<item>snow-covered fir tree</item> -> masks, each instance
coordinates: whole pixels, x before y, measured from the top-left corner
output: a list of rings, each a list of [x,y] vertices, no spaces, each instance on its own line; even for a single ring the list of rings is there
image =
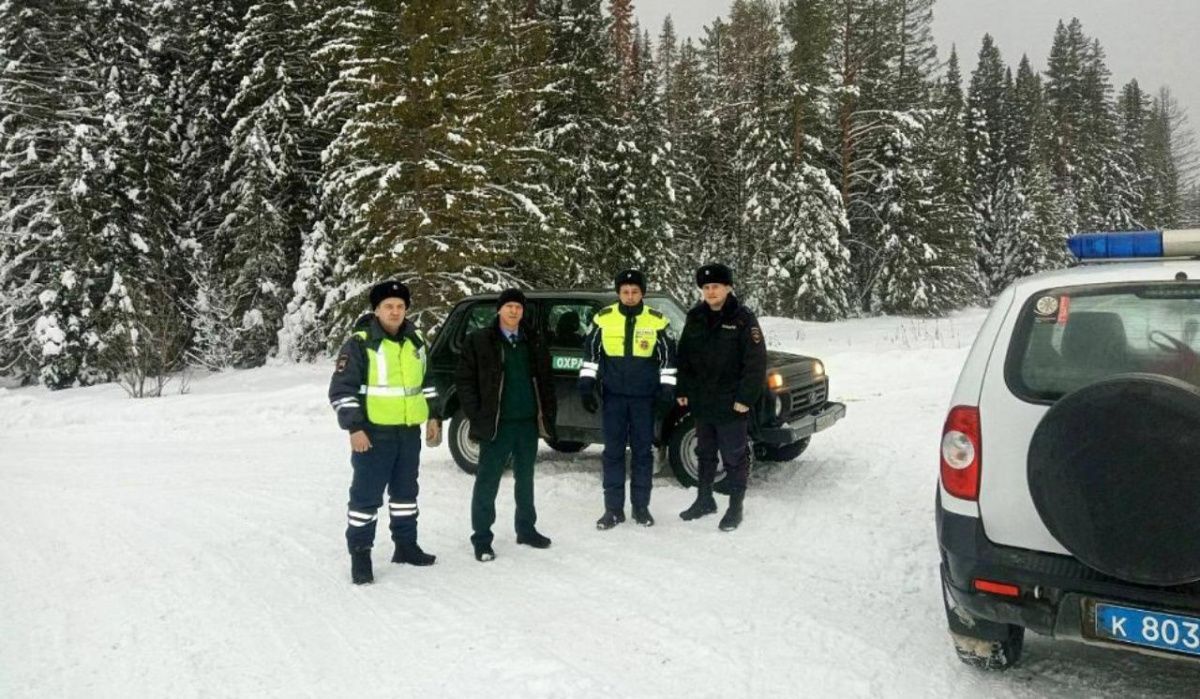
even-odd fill
[[[0,2],[0,373],[31,381],[44,361],[62,351],[66,338],[62,329],[43,321],[42,342],[37,341],[35,327],[41,312],[40,298],[61,271],[53,252],[63,248],[58,242],[64,237],[60,186],[63,175],[62,151],[80,114],[70,92],[60,86],[74,83],[76,64],[63,58],[71,55],[69,47],[79,38],[75,28],[82,6],[73,0],[33,4],[6,0]]]
[[[345,41],[353,48],[329,90],[352,94],[355,110],[327,151],[323,194],[333,216],[329,233],[335,245],[333,268],[335,290],[326,320],[331,330],[343,329],[364,306],[363,293],[378,278],[399,278],[412,286],[415,315],[442,308],[466,294],[516,284],[548,285],[562,280],[571,244],[553,195],[538,178],[545,165],[544,154],[535,144],[528,120],[543,87],[547,26],[536,16],[523,15],[527,3],[502,0],[468,4],[460,0],[432,0],[412,3],[364,1]]]
[[[324,65],[313,58],[314,47],[309,30],[321,6],[317,3],[257,2],[247,12],[244,25],[229,48],[229,62],[240,82],[223,115],[230,123],[227,160],[221,165],[225,187],[219,201],[221,220],[204,254],[214,278],[207,286],[211,302],[215,292],[226,299],[209,308],[231,308],[234,327],[223,333],[235,339],[231,354],[235,366],[257,366],[273,351],[292,290],[303,232],[312,226],[316,216],[316,191],[320,173],[320,153],[327,144],[311,128],[310,108],[327,87]]]

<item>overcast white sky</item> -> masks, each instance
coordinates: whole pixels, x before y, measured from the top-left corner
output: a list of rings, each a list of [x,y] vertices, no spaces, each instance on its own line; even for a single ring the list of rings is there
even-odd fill
[[[1182,106],[1187,109],[1192,130],[1200,131],[1200,73],[1196,49],[1200,32],[1200,0],[936,0],[934,30],[942,59],[949,55],[950,44],[956,44],[965,81],[976,64],[980,40],[988,32],[996,39],[1005,60],[1015,69],[1021,55],[1027,53],[1036,70],[1043,70],[1058,19],[1080,18],[1088,35],[1099,39],[1106,53],[1115,89],[1136,77],[1144,90],[1155,93],[1160,85],[1169,85]],[[640,21],[656,40],[665,16],[671,14],[678,35],[700,38],[703,26],[727,12],[732,0],[633,0]]]

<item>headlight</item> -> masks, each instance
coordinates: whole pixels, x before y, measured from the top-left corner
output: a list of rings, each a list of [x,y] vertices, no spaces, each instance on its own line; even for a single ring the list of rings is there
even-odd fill
[[[822,362],[814,360],[812,372],[814,377],[821,377],[825,375],[825,369]]]
[[[778,391],[784,387],[784,381],[782,375],[777,372],[769,372],[767,379],[768,388],[774,391]]]

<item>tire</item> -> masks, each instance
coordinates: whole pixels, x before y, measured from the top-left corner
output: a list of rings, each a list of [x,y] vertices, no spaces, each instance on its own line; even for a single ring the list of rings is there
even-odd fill
[[[754,444],[754,455],[756,460],[766,462],[787,462],[798,458],[808,447],[811,438],[806,438],[794,442],[780,445],[761,443]]]
[[[1200,537],[1200,470],[1184,466],[1194,463],[1200,444],[1200,388],[1176,379],[1152,374],[1125,374],[1087,385],[1063,397],[1046,412],[1033,434],[1028,452],[1027,477],[1032,500],[1047,530],[1080,561],[1105,575],[1142,585],[1167,586],[1190,584],[1200,580],[1200,553],[1195,544]]]
[[[1008,637],[998,641],[979,639],[951,632],[950,635],[958,657],[965,664],[985,671],[1004,671],[1018,663],[1022,655],[1024,634],[1024,627],[1007,625],[1011,627]]]
[[[689,488],[698,486],[698,461],[696,455],[696,432],[694,419],[688,414],[671,431],[667,446],[668,460],[675,476],[681,485]],[[726,473],[722,464],[718,462],[718,468],[714,478],[714,491],[727,493]]]
[[[959,606],[952,606],[950,591],[943,589],[943,600],[951,639],[958,657],[964,664],[986,671],[1004,671],[1017,664],[1022,657],[1025,629],[1021,626],[977,618]]]
[[[583,442],[565,441],[557,441],[545,440],[547,445],[557,452],[570,454],[579,452],[585,448],[587,444]]]
[[[465,472],[472,475],[476,474],[478,470],[480,450],[479,442],[469,437],[470,421],[460,410],[451,420],[448,438],[450,452],[456,464]]]

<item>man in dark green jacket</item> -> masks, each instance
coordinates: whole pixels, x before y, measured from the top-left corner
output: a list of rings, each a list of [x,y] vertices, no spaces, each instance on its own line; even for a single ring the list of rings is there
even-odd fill
[[[521,290],[509,289],[501,293],[497,303],[497,319],[492,325],[477,330],[467,337],[456,372],[456,389],[460,404],[470,423],[470,436],[480,442],[480,457],[472,498],[472,542],[477,560],[484,562],[494,560],[492,525],[495,521],[495,501],[505,464],[511,457],[515,484],[515,524],[517,543],[547,549],[552,541],[536,530],[533,476],[539,436],[553,440],[556,406],[549,353],[530,325],[523,322],[526,300]]]
[[[732,295],[733,273],[726,265],[710,264],[699,268],[696,277],[704,299],[688,312],[678,347],[678,382],[676,394],[679,405],[688,407],[695,421],[699,475],[698,493],[695,502],[679,515],[685,520],[692,520],[718,511],[712,492],[719,454],[725,466],[730,492],[729,506],[719,525],[724,532],[736,529],[742,520],[743,504],[749,469],[748,419],[750,410],[764,391],[766,367],[766,346],[756,316]]]

